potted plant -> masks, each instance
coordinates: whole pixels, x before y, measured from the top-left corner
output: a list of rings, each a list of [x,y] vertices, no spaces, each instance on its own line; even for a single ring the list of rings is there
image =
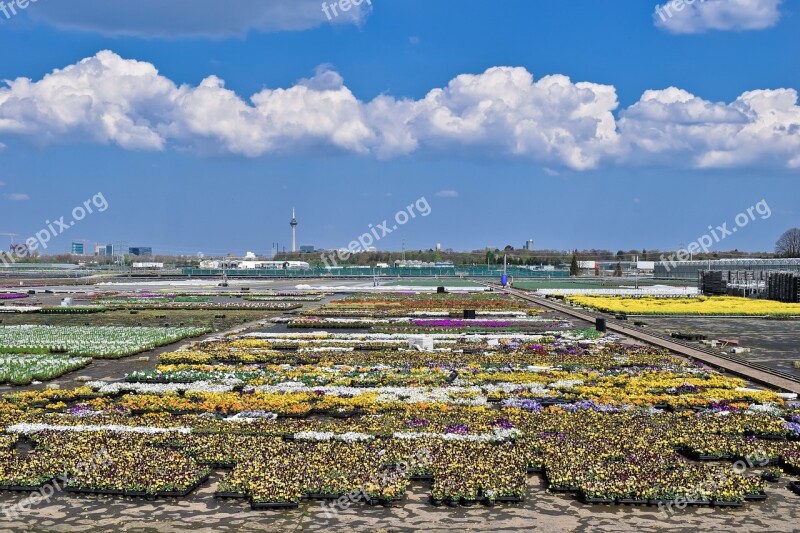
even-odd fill
[[[779,482],[782,476],[783,472],[780,468],[770,468],[762,473],[761,478],[765,481],[773,483]]]

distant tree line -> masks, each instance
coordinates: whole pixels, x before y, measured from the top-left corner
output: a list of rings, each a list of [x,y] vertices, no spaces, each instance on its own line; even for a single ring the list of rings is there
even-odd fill
[[[397,260],[404,258],[411,261],[434,262],[450,261],[457,265],[501,265],[506,257],[510,266],[569,266],[571,271],[578,271],[578,261],[597,261],[618,263],[622,261],[660,261],[662,255],[671,255],[675,250],[635,249],[613,251],[602,249],[593,249],[566,251],[560,250],[526,250],[507,245],[502,250],[498,248],[459,252],[449,249],[406,250],[402,252],[371,251],[353,254],[345,261],[338,261],[340,265],[363,266],[385,263],[392,264]],[[800,228],[793,228],[786,231],[776,242],[774,253],[760,252],[743,252],[736,249],[728,251],[715,251],[693,254],[693,260],[708,260],[738,258],[800,258]],[[119,263],[119,256],[78,256],[65,254],[41,255],[30,257],[15,257],[15,263],[85,263],[89,265],[110,265]],[[125,254],[122,261],[125,266],[131,266],[134,261],[156,262],[179,268],[199,266],[200,258],[193,256],[179,256],[161,255],[144,257]],[[314,266],[323,266],[321,251],[307,253],[279,253],[273,260],[288,261],[304,261]],[[615,272],[621,272],[621,266],[617,265]]]

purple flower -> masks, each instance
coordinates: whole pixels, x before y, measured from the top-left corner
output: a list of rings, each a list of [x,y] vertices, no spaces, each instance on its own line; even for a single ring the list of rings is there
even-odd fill
[[[731,406],[729,400],[723,400],[718,402],[716,401],[711,402],[709,409],[716,411],[736,411],[737,409]]]
[[[542,405],[538,402],[534,400],[525,399],[519,400],[513,399],[508,400],[504,400],[501,404],[505,407],[514,407],[524,409],[530,411],[537,412],[542,410]]]
[[[506,430],[514,428],[514,425],[510,420],[506,418],[501,418],[492,423],[492,426],[497,428]]]
[[[411,321],[415,326],[424,327],[448,327],[452,328],[459,327],[484,327],[488,328],[503,327],[509,327],[512,323],[508,321],[490,320],[473,320],[451,319],[423,319]]]
[[[800,435],[800,423],[794,422],[790,422],[786,421],[785,424],[786,428],[795,435]],[[796,419],[798,417],[792,417]]]
[[[0,300],[15,299],[27,298],[28,296],[27,294],[17,293],[0,293]]]
[[[71,408],[70,408],[68,412],[72,416],[79,418],[89,417],[101,414],[101,412],[95,410],[87,405],[77,405]]]
[[[406,421],[405,420],[404,425],[411,427],[417,428],[420,427],[426,427],[429,425],[429,421],[424,419],[411,419]]]
[[[581,400],[571,404],[562,405],[563,409],[569,412],[574,412],[580,410],[592,410],[597,412],[608,413],[618,412],[620,409],[612,406],[604,405],[595,403],[593,400]]]
[[[469,427],[465,425],[450,425],[445,429],[445,433],[453,434],[457,434],[464,435],[469,434]]]

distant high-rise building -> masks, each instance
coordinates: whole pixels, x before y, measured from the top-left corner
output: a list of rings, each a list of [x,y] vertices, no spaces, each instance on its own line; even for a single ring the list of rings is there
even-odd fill
[[[80,242],[73,242],[71,248],[71,254],[74,255],[80,255],[80,256],[84,255],[85,248],[84,243]]]
[[[316,250],[315,246],[311,245],[307,245],[303,246],[300,246],[300,252],[303,253],[312,253]]]
[[[131,247],[128,251],[129,254],[135,256],[151,256],[153,255],[151,247]]]
[[[295,214],[295,210],[293,207],[292,212],[292,218],[290,222],[290,225],[292,229],[292,241],[291,250],[293,254],[297,251],[296,244],[296,228],[298,224]]]
[[[96,244],[95,249],[95,255],[100,256],[109,256],[109,257],[114,255],[114,248],[113,244]]]
[[[532,240],[527,240],[523,248],[524,250],[531,251],[534,249],[534,241]]]

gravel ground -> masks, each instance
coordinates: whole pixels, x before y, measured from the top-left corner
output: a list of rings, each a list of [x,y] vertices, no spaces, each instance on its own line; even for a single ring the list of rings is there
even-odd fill
[[[325,532],[332,531],[397,532],[414,531],[443,532],[447,531],[630,532],[764,531],[793,532],[800,517],[800,497],[789,492],[782,483],[770,487],[768,501],[751,503],[740,509],[688,508],[667,517],[657,507],[609,506],[586,505],[570,496],[547,494],[540,476],[530,476],[527,498],[523,504],[499,506],[491,509],[480,506],[469,508],[432,507],[427,501],[427,485],[415,482],[402,506],[395,508],[369,507],[359,502],[343,512],[327,516],[321,508],[321,502],[309,502],[293,511],[252,511],[246,503],[212,498],[219,472],[190,497],[180,500],[149,501],[116,497],[82,496],[55,494],[49,502],[35,506],[15,519],[5,517],[0,510],[0,529],[11,532],[54,532],[119,531],[165,533],[182,531],[209,532],[302,531]],[[10,493],[1,493],[0,504],[3,508],[25,500],[26,496]]]
[[[729,338],[740,339],[740,347],[751,348],[751,353],[738,355],[744,360],[761,364],[774,369],[800,376],[800,370],[793,367],[793,361],[800,361],[800,321],[769,320],[761,318],[713,318],[691,317],[680,318],[664,317],[638,317],[634,320],[647,322],[649,329],[665,333],[669,331],[678,331],[705,334],[709,339]]]

